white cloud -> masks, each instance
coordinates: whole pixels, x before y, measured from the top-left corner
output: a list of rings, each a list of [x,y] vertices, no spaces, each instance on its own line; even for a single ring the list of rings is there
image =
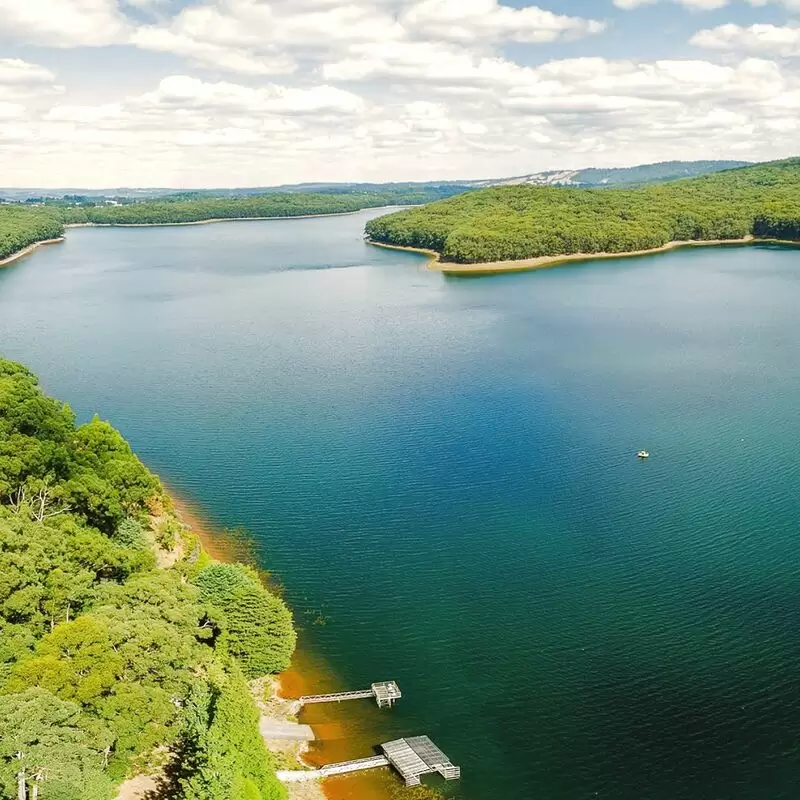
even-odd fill
[[[341,43],[380,41],[401,36],[403,31],[387,12],[376,4],[362,1],[347,3],[329,3],[324,0],[299,0],[293,3],[286,0],[268,3],[257,0],[221,0],[215,3],[191,6],[184,9],[166,25],[142,26],[133,35],[132,42],[142,48],[175,53],[216,69],[253,75],[276,75],[289,74],[297,68],[296,58],[310,52],[317,53],[327,51]]]
[[[31,86],[52,85],[55,81],[55,75],[47,68],[18,59],[0,59],[0,85],[9,86]]]
[[[26,183],[79,184],[91,182],[103,184],[264,185],[303,180],[374,180],[504,176],[536,169],[680,158],[719,157],[733,151],[753,159],[791,153],[795,146],[800,95],[800,77],[770,60],[748,59],[726,66],[702,60],[641,61],[581,58],[552,61],[530,68],[499,58],[468,57],[455,45],[424,51],[395,43],[383,66],[390,71],[379,97],[366,98],[333,85],[329,77],[303,87],[270,82],[257,86],[225,81],[205,81],[190,75],[170,75],[148,90],[114,102],[93,104],[60,103],[37,117],[18,120],[20,109],[4,105],[0,111],[7,120],[0,127],[0,165],[7,176],[27,175]],[[398,69],[409,77],[395,81]]]
[[[0,59],[0,117],[6,120],[25,116],[29,107],[40,107],[50,101],[53,96],[63,93],[64,89],[55,83],[55,75],[44,67],[18,59]]]
[[[0,0],[0,39],[57,47],[100,46],[123,42],[129,35],[131,26],[128,20],[120,11],[115,0]]]
[[[26,116],[26,108],[22,104],[0,101],[0,120],[17,119]]]
[[[173,30],[152,26],[138,28],[131,36],[131,42],[140,48],[171,53],[187,58],[195,63],[213,65],[216,69],[248,75],[284,75],[293,73],[297,67],[296,63],[292,58],[267,47],[259,51],[249,50],[188,35],[179,29]]]
[[[532,5],[517,10],[493,0],[353,0],[344,3],[327,0],[276,0],[270,3],[257,0],[220,0],[188,7],[166,24],[142,26],[133,33],[132,42],[142,48],[174,53],[214,68],[253,75],[273,75],[288,74],[295,70],[299,61],[333,55],[340,56],[351,48],[406,44],[429,44],[433,41],[451,41],[490,47],[501,42],[545,43],[600,33],[605,28],[604,22],[556,14]]]
[[[175,14],[169,2],[153,0],[0,0],[0,9],[13,9],[2,31],[18,40],[68,46],[128,43],[140,49],[123,51],[132,64],[146,66],[138,83],[134,66],[125,77],[124,89],[116,89],[112,75],[96,82],[71,79],[66,92],[49,69],[17,59],[0,59],[0,167],[8,184],[265,185],[306,180],[393,180],[504,176],[538,169],[631,163],[674,158],[724,157],[733,152],[755,159],[790,154],[796,149],[800,72],[790,59],[772,60],[796,53],[792,26],[728,26],[698,33],[696,43],[761,57],[674,59],[559,58],[539,64],[516,62],[511,54],[551,51],[502,45],[565,41],[601,32],[603,22],[549,12],[531,4],[519,9],[490,0],[203,0]],[[149,50],[173,55],[181,66],[153,76],[153,63],[172,63],[175,59],[154,59]],[[711,7],[715,0],[682,0],[683,6]]]
[[[670,1],[688,8],[698,10],[713,10],[724,7],[728,5],[729,0],[672,0]],[[625,10],[633,10],[641,7],[658,3],[661,0],[614,0],[614,5],[619,8]]]
[[[700,30],[691,40],[692,44],[709,49],[724,50],[736,50],[742,52],[763,53],[785,57],[800,56],[800,25],[777,26],[770,24],[757,24],[746,27],[734,24],[727,24],[711,29]]]
[[[496,0],[421,0],[409,8],[401,18],[407,29],[423,33],[432,38],[470,42],[475,41],[512,41],[530,43],[543,43],[601,33],[605,28],[605,22],[561,15],[533,6],[516,9],[502,5]]]
[[[418,81],[441,87],[457,85],[472,91],[478,91],[489,86],[513,84],[532,74],[530,68],[520,66],[501,57],[482,55],[454,45],[442,45],[432,46],[428,43],[399,41],[390,43],[354,45],[349,48],[345,58],[322,65],[322,74],[326,79],[342,81],[362,81],[366,79],[390,78],[413,82]]]
[[[285,115],[318,113],[353,114],[363,111],[365,104],[362,98],[350,92],[327,85],[315,86],[307,89],[293,88],[272,84],[257,88],[253,88],[226,82],[208,83],[189,76],[172,76],[162,80],[156,90],[131,100],[130,104],[137,107],[168,109],[183,112],[197,110],[205,110],[223,112],[272,113]]]
[[[669,0],[672,2],[692,10],[701,11],[708,11],[723,8],[731,4],[735,0]],[[800,10],[800,0],[745,0],[751,7],[764,7],[772,4],[782,6],[790,10]],[[615,6],[624,10],[631,10],[658,3],[662,0],[613,0]]]

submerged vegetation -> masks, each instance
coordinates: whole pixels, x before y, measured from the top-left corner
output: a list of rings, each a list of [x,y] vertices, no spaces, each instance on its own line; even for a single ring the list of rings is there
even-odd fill
[[[255,572],[245,566],[214,564],[178,521],[158,479],[142,465],[118,431],[98,419],[77,427],[71,409],[43,394],[34,375],[16,363],[0,359],[0,799],[39,795],[44,800],[106,800],[124,777],[169,763],[172,783],[169,796],[189,800],[278,800],[286,795],[258,731],[258,714],[246,680],[286,668],[296,640],[290,615],[282,601],[265,589]],[[178,535],[164,543],[174,549],[171,568],[157,569],[158,535],[167,522]]]
[[[738,239],[749,236],[800,240],[800,158],[726,171],[691,179],[633,189],[577,189],[522,186],[495,188],[472,192],[420,208],[410,209],[369,221],[366,231],[372,240],[378,243],[433,250],[441,254],[443,261],[466,264],[585,253],[620,253],[657,248],[672,241]]]

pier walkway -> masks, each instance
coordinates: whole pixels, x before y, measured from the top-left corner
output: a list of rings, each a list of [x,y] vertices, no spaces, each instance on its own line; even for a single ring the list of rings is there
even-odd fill
[[[312,704],[339,702],[362,699],[375,699],[377,704],[380,708],[391,708],[395,702],[403,696],[396,682],[392,681],[372,683],[370,689],[336,693],[305,696],[300,697],[298,702],[302,706]]]
[[[392,766],[401,775],[407,786],[416,786],[421,784],[421,776],[437,773],[447,780],[458,780],[461,775],[460,767],[454,765],[446,755],[426,736],[420,736],[397,740],[384,744],[380,748],[384,754],[361,759],[327,765],[316,770],[281,771],[277,773],[278,778],[285,783],[319,779],[361,771]]]
[[[384,756],[377,755],[372,757],[334,764],[323,767],[319,770],[322,774],[322,777],[328,777],[377,768],[386,767],[390,766],[390,761]]]

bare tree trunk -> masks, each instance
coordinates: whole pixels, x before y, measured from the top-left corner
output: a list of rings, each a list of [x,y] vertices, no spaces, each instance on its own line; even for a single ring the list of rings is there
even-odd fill
[[[26,499],[26,493],[24,487],[20,486],[14,494],[10,495],[10,503],[14,513],[19,514]]]
[[[33,512],[35,520],[40,523],[47,519],[61,515],[70,511],[72,507],[68,506],[61,508],[55,508],[55,501],[51,494],[51,490],[47,479],[39,492],[33,499],[33,503],[38,504],[38,508]]]
[[[41,523],[45,517],[45,511],[49,497],[49,485],[47,481],[45,481],[44,485],[40,491],[36,499],[39,504],[39,508],[36,517],[37,522]]]
[[[19,772],[17,776],[18,780],[18,800],[27,800],[27,787],[24,767]]]

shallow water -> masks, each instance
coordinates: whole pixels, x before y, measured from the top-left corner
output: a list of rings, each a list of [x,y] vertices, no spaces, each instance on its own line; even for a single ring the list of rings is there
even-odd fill
[[[69,231],[68,240],[0,272],[0,350],[37,370],[47,390],[70,403],[83,420],[98,412],[121,429],[147,463],[224,525],[249,529],[261,561],[282,581],[312,651],[338,671],[329,682],[348,689],[393,677],[405,696],[391,715],[360,707],[350,731],[362,753],[375,738],[427,733],[464,769],[457,791],[467,799],[758,800],[797,797],[800,642],[798,463],[800,251],[764,247],[680,251],[652,258],[602,262],[479,280],[454,280],[424,271],[423,257],[368,247],[359,238],[367,213],[337,219],[236,223],[184,228]],[[644,446],[653,456],[643,464],[633,457]]]

